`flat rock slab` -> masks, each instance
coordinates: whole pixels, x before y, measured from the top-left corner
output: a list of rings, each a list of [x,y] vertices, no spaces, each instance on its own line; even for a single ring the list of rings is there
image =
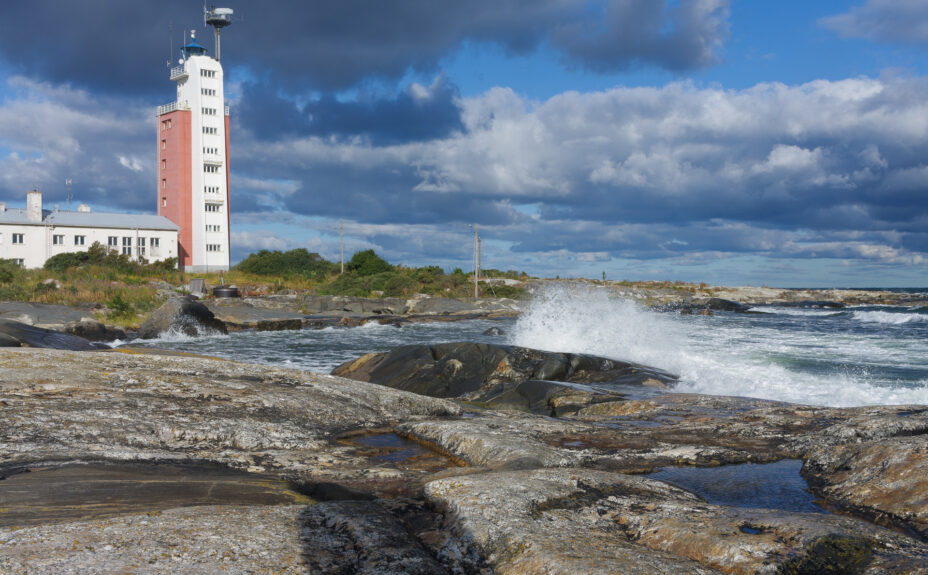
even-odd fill
[[[27,302],[0,302],[0,318],[9,319],[38,326],[63,325],[74,322],[79,322],[83,319],[95,319],[91,306],[73,307],[63,305]]]
[[[784,512],[779,510],[735,508],[709,504],[689,492],[658,481],[633,476],[582,469],[547,469],[499,472],[444,478],[426,484],[426,492],[436,505],[445,507],[456,519],[452,537],[446,543],[442,553],[451,556],[467,556],[470,552],[485,556],[498,573],[720,573],[924,573],[928,546],[897,533],[854,519],[830,515]]]
[[[242,469],[349,476],[353,474],[400,476],[404,473],[395,466],[360,455],[355,447],[339,445],[334,439],[347,430],[388,427],[401,421],[460,414],[460,408],[453,403],[355,381],[301,371],[196,357],[151,355],[117,351],[90,354],[52,350],[0,348],[0,469],[40,462],[161,460],[167,462],[208,461]]]
[[[0,572],[12,575],[56,575],[64,573],[108,574],[113,573],[184,573],[202,575],[224,572],[301,574],[308,572],[304,554],[307,550],[301,539],[303,506],[204,506],[183,508],[104,519],[14,529],[0,527]]]
[[[0,527],[38,525],[202,505],[262,505],[309,504],[312,500],[291,489],[289,484],[278,477],[246,473],[217,466],[138,464],[127,463],[119,465],[71,465],[59,467],[26,469],[5,478],[0,485]]]
[[[250,329],[261,331],[295,330],[302,329],[305,318],[304,314],[287,311],[278,307],[256,307],[249,302],[255,298],[249,298],[248,302],[233,298],[224,298],[204,301],[206,306],[213,314],[215,318],[224,323],[227,329],[231,331]]]

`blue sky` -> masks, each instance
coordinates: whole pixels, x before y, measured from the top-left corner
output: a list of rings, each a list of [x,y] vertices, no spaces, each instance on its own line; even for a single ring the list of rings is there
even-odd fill
[[[396,264],[471,268],[473,223],[482,229],[484,266],[548,276],[691,281],[779,286],[925,286],[928,267],[928,77],[928,3],[912,0],[803,1],[695,0],[476,0],[466,3],[401,0],[387,3],[278,0],[261,5],[229,0],[239,20],[223,34],[223,60],[232,110],[231,163],[233,261],[257,249],[307,248],[336,259],[340,221],[346,232],[346,253],[371,247]],[[27,190],[38,185],[50,203],[65,203],[65,178],[73,178],[75,198],[99,210],[154,211],[155,196],[155,107],[174,97],[166,69],[172,28],[176,48],[183,28],[195,27],[206,47],[213,48],[196,2],[173,0],[160,3],[112,0],[76,3],[9,1],[0,6],[0,201],[21,206]],[[128,12],[147,25],[129,27]]]

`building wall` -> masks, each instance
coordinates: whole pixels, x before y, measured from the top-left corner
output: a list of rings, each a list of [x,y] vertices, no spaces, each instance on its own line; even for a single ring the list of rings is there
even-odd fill
[[[115,249],[118,253],[124,253],[125,246],[133,257],[143,256],[148,262],[160,261],[174,257],[178,254],[177,232],[172,230],[153,230],[122,228],[87,228],[72,226],[61,226],[21,224],[0,224],[0,259],[21,260],[25,268],[41,268],[48,258],[61,253],[85,251],[96,241],[107,247],[112,236],[118,239]],[[13,234],[23,234],[23,244],[13,244]],[[83,236],[83,243],[75,243],[75,236]],[[55,236],[63,236],[60,244],[55,244]],[[152,239],[157,239],[158,246],[152,247]]]

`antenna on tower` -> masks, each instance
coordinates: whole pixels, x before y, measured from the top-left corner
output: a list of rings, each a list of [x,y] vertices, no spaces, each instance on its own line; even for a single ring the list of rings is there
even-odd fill
[[[166,62],[167,69],[172,67],[172,60],[174,56],[173,47],[173,22],[171,19],[169,22],[169,40],[170,46],[169,57]]]
[[[222,28],[231,25],[233,10],[229,8],[217,8],[213,5],[208,9],[204,6],[204,20],[205,24],[214,28],[216,60],[220,62],[220,32]]]
[[[65,182],[67,187],[67,203],[70,207],[71,199],[72,199],[71,188],[72,181],[69,177]]]

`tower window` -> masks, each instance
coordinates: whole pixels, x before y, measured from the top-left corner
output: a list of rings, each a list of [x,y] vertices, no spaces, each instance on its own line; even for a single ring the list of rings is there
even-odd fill
[[[220,252],[221,250],[221,245],[219,244],[208,244],[207,243],[206,248],[208,252]]]
[[[166,197],[162,197],[162,207],[166,207],[167,205],[167,201]]]
[[[166,169],[166,159],[162,159],[162,169]]]
[[[221,206],[220,204],[210,203],[206,203],[205,206],[205,211],[208,212],[220,212]]]
[[[162,140],[161,142],[161,146],[162,150],[166,149],[166,140]]]
[[[162,179],[162,189],[166,189],[166,179]]]

